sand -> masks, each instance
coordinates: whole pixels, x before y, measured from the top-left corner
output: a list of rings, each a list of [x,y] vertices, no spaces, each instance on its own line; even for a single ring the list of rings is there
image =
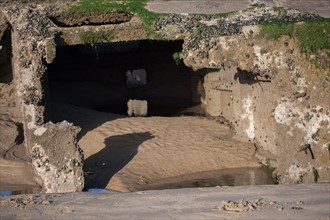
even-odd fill
[[[256,150],[251,143],[243,143],[235,139],[233,132],[226,126],[213,119],[202,117],[183,116],[179,117],[138,117],[130,118],[125,116],[99,112],[89,109],[61,104],[53,108],[61,107],[61,114],[58,118],[64,117],[83,128],[79,136],[79,144],[84,151],[87,186],[110,189],[110,191],[101,193],[89,192],[56,194],[28,194],[0,197],[0,219],[7,219],[329,219],[330,184],[298,185],[255,185],[230,187],[226,186],[164,190],[144,190],[149,186],[166,185],[171,179],[179,175],[200,172],[209,175],[215,175],[209,170],[217,170],[230,167],[226,172],[234,173],[234,170],[245,167],[252,169],[260,168],[260,164],[253,156]],[[11,184],[18,180],[31,186],[35,183],[31,173],[27,172],[28,162],[16,159],[15,166],[8,166],[8,161],[1,159],[2,176],[6,174],[5,169],[12,175]],[[24,193],[34,193],[28,190]]]
[[[186,116],[174,117],[130,117],[100,112],[75,106],[60,104],[62,114],[56,117],[65,118],[82,127],[78,143],[83,150],[85,156],[84,169],[87,173],[86,178],[87,188],[104,188],[122,192],[136,191],[142,189],[159,180],[184,174],[228,168],[251,167],[260,167],[261,165],[253,156],[256,148],[250,143],[243,143],[235,139],[229,127],[214,120],[203,117]]]

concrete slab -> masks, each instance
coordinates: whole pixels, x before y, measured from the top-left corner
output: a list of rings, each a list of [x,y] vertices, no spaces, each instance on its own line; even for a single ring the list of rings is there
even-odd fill
[[[330,0],[274,0],[276,6],[281,6],[290,8],[294,8],[304,12],[308,12],[317,14],[323,17],[330,18]]]
[[[234,0],[236,1],[228,0],[190,0],[192,1],[186,0],[168,0],[170,1],[162,0],[153,0],[148,2],[146,6],[148,10],[160,13],[187,13],[206,14],[223,13],[233,11],[241,10],[249,7],[251,0]]]
[[[240,10],[248,8],[252,4],[258,3],[261,4],[265,4],[268,6],[273,6],[294,8],[304,12],[308,12],[317,14],[323,17],[330,18],[330,0],[234,0],[190,0],[152,0],[147,3],[146,7],[148,10],[160,13],[189,13],[206,14],[223,13]]]

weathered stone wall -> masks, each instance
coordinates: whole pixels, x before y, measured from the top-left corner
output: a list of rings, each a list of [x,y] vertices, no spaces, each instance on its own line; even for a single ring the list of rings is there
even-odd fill
[[[319,174],[321,182],[329,182],[329,177],[328,173],[330,168],[328,146],[330,142],[329,138],[330,128],[330,91],[328,69],[317,69],[300,51],[296,40],[287,36],[274,41],[261,36],[258,24],[272,19],[290,22],[299,22],[305,19],[313,19],[314,15],[303,13],[296,10],[288,10],[276,11],[268,6],[256,9],[243,11],[223,17],[218,17],[198,15],[170,15],[163,18],[157,23],[157,30],[165,37],[172,39],[182,38],[186,40],[181,55],[186,65],[196,70],[203,69],[210,69],[209,73],[204,78],[205,97],[201,97],[208,113],[214,116],[224,116],[235,129],[238,138],[255,143],[258,150],[257,156],[266,164],[277,168],[275,172],[280,183],[290,183],[313,182],[316,169]]]
[[[19,121],[23,124],[24,136],[24,143],[28,156],[32,158],[32,166],[44,191],[48,193],[57,192],[65,192],[82,191],[84,184],[82,165],[83,155],[75,140],[78,130],[71,124],[65,123],[55,124],[45,124],[47,121],[45,107],[47,104],[47,93],[46,86],[47,82],[46,69],[44,62],[46,58],[46,45],[49,40],[54,38],[55,32],[50,30],[54,25],[47,18],[47,10],[36,10],[32,6],[12,5],[2,9],[3,14],[12,28],[11,36],[12,48],[12,72],[16,95],[16,108],[19,109]]]
[[[318,69],[312,64],[300,53],[295,41],[287,37],[283,37],[277,41],[270,41],[260,36],[236,35],[237,36],[219,37],[201,41],[202,48],[195,50],[188,48],[186,52],[189,56],[183,57],[186,65],[196,68],[210,68],[217,64],[221,67],[218,71],[214,70],[206,75],[204,81],[206,111],[213,116],[223,116],[232,124],[239,138],[255,143],[261,153],[259,155],[261,160],[266,160],[278,168],[277,173],[280,182],[313,182],[313,167],[319,171],[320,181],[328,182],[330,165],[328,160],[329,154],[327,146],[330,142],[329,138],[330,128],[330,98],[329,83],[325,78],[327,74],[327,70]],[[309,144],[314,156],[307,150],[305,155],[303,148]],[[207,54],[201,58],[200,54]]]

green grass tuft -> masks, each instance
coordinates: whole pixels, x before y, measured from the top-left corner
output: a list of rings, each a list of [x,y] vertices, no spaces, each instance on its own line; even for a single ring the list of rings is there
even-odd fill
[[[181,61],[180,53],[181,54],[180,52],[176,52],[172,54],[172,57],[176,64],[176,65],[180,65]]]
[[[121,1],[109,0],[82,0],[76,4],[72,5],[69,9],[69,11],[74,12],[88,12],[92,11],[97,12],[111,11],[115,10],[120,11],[126,11],[134,13],[138,15],[142,20],[144,24],[147,34],[151,37],[158,37],[153,30],[152,26],[154,22],[160,18],[161,14],[151,12],[144,8],[144,6],[148,0],[125,0]]]
[[[260,27],[261,34],[265,36],[266,38],[278,40],[281,36],[286,35],[292,37],[294,29],[294,24],[292,23],[287,24],[283,23],[271,23],[269,24],[261,24]]]
[[[313,167],[313,172],[314,182],[317,183],[319,178],[320,178],[319,174],[317,169]]]
[[[306,55],[316,67],[325,69],[330,68],[330,20],[323,20],[325,21],[306,22],[300,25],[296,25],[295,32],[295,37],[297,38],[300,51]]]
[[[273,9],[275,12],[280,12],[288,10],[287,9],[283,7],[278,7],[274,6]]]
[[[316,67],[324,69],[325,68],[330,68],[330,19],[320,19],[313,21],[306,21],[299,24],[279,22],[271,23],[265,23],[260,25],[261,34],[265,37],[269,39],[277,40],[284,35],[297,39],[298,45],[301,53],[305,54]]]
[[[112,38],[113,40],[113,35],[112,31],[104,31],[96,32],[88,31],[86,32],[85,32],[80,36],[81,40],[85,43],[93,44],[100,43],[106,41],[111,41]]]
[[[271,160],[268,158],[266,158],[264,163],[269,170],[273,172],[276,168],[271,164]]]
[[[330,21],[320,21],[318,22],[305,22],[304,24],[298,25],[296,27],[296,34],[295,34],[298,40],[299,47],[302,52],[307,53],[307,54],[316,52],[318,50],[326,49],[330,49]]]

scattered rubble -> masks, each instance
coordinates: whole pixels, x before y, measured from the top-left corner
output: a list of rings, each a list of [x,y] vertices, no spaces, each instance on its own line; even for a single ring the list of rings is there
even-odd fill
[[[55,194],[49,195],[40,194],[36,195],[20,196],[19,196],[12,198],[5,199],[0,201],[0,205],[3,207],[5,206],[9,206],[22,209],[29,207],[33,205],[48,205],[52,203],[54,198],[57,198],[62,196],[60,195]]]
[[[58,124],[48,123],[34,130],[34,134],[33,143],[35,143],[31,150],[32,164],[38,175],[40,184],[43,186],[43,190],[47,193],[54,192],[58,193],[67,192],[79,192],[84,188],[83,165],[83,152],[77,144],[77,140],[75,138],[80,129],[65,121]]]
[[[278,209],[278,211],[282,211],[284,209],[284,205],[280,204],[275,201],[269,201],[262,199],[257,199],[253,201],[246,201],[245,199],[241,199],[239,202],[233,201],[222,201],[222,202],[218,207],[217,205],[216,209],[227,211],[240,212],[246,212],[250,211],[261,210],[261,208],[268,207],[272,207]]]

